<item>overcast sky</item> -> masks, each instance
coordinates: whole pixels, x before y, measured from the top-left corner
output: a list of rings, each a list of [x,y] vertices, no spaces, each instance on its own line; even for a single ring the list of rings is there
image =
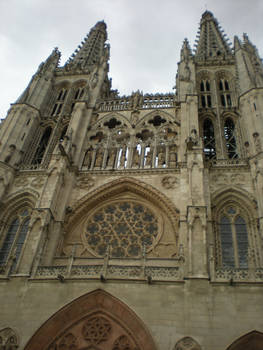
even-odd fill
[[[0,0],[0,118],[4,118],[11,103],[15,101],[25,88],[40,63],[49,55],[53,48],[57,46],[62,53],[62,65],[73,52],[90,29],[97,21],[104,20],[107,25],[109,42],[111,46],[110,72],[113,82],[113,88],[119,90],[121,95],[128,94],[138,89],[151,93],[160,92],[170,92],[175,84],[175,78],[180,51],[183,40],[186,36],[193,47],[201,16],[206,9],[212,11],[232,43],[234,35],[242,36],[245,31],[263,56],[263,37],[262,33],[263,7],[263,0]]]

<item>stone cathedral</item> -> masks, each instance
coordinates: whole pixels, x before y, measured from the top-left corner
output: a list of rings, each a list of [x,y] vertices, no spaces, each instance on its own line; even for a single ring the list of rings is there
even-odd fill
[[[245,33],[242,40],[235,36],[233,48],[213,14],[207,11],[202,15],[195,48],[192,52],[187,38],[183,42],[174,93],[152,94],[136,90],[129,96],[120,96],[108,76],[110,51],[105,22],[97,22],[63,67],[59,64],[60,52],[56,48],[40,66],[25,90],[11,108],[0,126],[0,350],[263,350],[263,65],[256,48]]]

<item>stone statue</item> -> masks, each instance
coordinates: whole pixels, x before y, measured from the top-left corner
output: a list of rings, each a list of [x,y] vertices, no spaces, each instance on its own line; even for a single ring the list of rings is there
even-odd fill
[[[120,167],[124,167],[125,166],[126,156],[126,148],[124,147],[123,146],[120,160]]]
[[[165,163],[165,154],[162,149],[158,154],[158,165],[159,167],[163,167],[163,166]]]
[[[95,167],[98,168],[102,167],[103,157],[104,152],[103,151],[102,149],[98,149],[96,153]]]
[[[87,167],[89,169],[91,166],[92,162],[93,148],[91,147],[86,151],[83,163],[83,167]]]
[[[136,149],[134,150],[133,159],[133,166],[137,166],[140,167],[140,155],[138,149]]]
[[[152,164],[152,151],[150,150],[146,155],[146,161],[145,165],[148,166],[150,166],[151,168]]]
[[[109,152],[108,161],[107,166],[113,168],[115,164],[115,156],[116,152],[115,149],[111,149]]]

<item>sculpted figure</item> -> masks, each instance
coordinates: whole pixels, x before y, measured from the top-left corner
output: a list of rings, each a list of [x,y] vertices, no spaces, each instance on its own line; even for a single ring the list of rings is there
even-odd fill
[[[165,154],[162,149],[158,154],[158,166],[161,167],[165,164]]]
[[[92,161],[93,149],[91,146],[86,152],[83,163],[83,166],[88,168],[88,170],[91,166]]]
[[[120,161],[120,167],[124,167],[126,159],[126,150],[124,147],[122,150]]]
[[[95,167],[100,168],[102,166],[103,158],[103,150],[99,149],[100,150],[97,150],[96,156]]]
[[[107,166],[108,164],[108,168],[109,167],[113,168],[115,164],[115,149],[111,149],[109,153],[108,162]]]
[[[152,164],[152,151],[151,150],[147,153],[146,157],[146,161],[145,165],[147,166],[151,166]]]
[[[136,148],[133,155],[133,166],[140,166],[140,155],[138,150]]]

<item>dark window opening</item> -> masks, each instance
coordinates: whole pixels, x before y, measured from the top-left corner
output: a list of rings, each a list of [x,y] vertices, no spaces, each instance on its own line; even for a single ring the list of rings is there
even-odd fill
[[[224,95],[219,96],[221,97],[221,104],[224,108],[226,106],[225,97]]]
[[[202,107],[204,107],[205,109],[206,105],[206,100],[204,95],[201,95],[201,101]]]
[[[235,129],[235,125],[232,119],[231,118],[227,118],[224,125],[224,133],[226,144],[226,149],[228,157],[228,158],[233,159],[238,158],[237,149],[236,139],[234,134]]]
[[[212,121],[209,119],[205,119],[203,125],[203,134],[204,150],[205,158],[208,159],[212,159],[216,157],[216,146],[215,142],[214,129]]]
[[[45,131],[40,141],[33,159],[32,162],[32,164],[38,165],[36,164],[41,164],[43,158],[47,147],[49,142],[50,137],[52,132],[52,128],[50,127],[48,127]]]

